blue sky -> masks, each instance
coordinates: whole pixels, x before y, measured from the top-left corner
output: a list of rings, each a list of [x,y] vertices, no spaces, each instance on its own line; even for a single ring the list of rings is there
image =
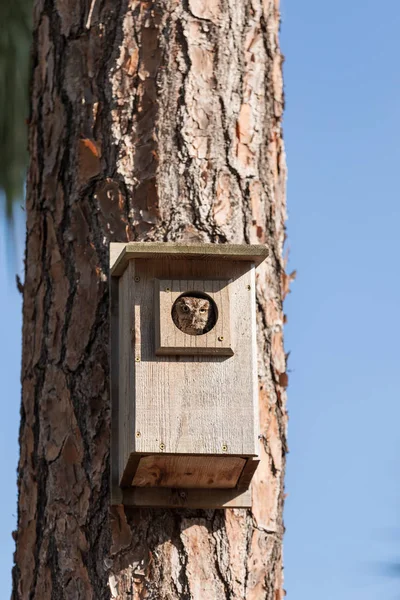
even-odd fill
[[[1,336],[0,351],[0,379],[2,392],[0,396],[1,415],[0,426],[0,471],[2,475],[2,492],[0,496],[0,577],[3,582],[0,597],[9,599],[11,590],[11,570],[13,562],[14,542],[10,533],[16,528],[16,470],[19,453],[18,440],[20,401],[20,365],[22,316],[21,297],[17,290],[15,282],[15,273],[22,271],[21,263],[22,247],[24,242],[23,213],[19,207],[15,209],[16,218],[15,237],[5,225],[3,212],[0,208],[0,332]],[[3,197],[0,195],[0,206],[3,207]]]
[[[282,0],[282,46],[286,59],[284,68],[286,100],[284,127],[289,170],[288,187],[290,266],[299,273],[285,306],[289,321],[286,330],[286,350],[290,350],[289,425],[289,448],[286,488],[288,495],[285,513],[285,575],[289,600],[371,600],[400,598],[400,568],[398,579],[385,576],[385,563],[400,561],[399,338],[400,284],[398,278],[399,247],[400,83],[399,54],[400,4],[394,0],[380,3],[363,0],[328,2]]]
[[[400,579],[389,576],[388,564],[400,562],[400,399],[398,378],[400,326],[399,316],[400,284],[398,279],[400,206],[398,200],[400,153],[400,81],[399,56],[400,4],[394,0],[381,3],[364,0],[328,2],[283,0],[281,45],[286,58],[284,69],[286,100],[284,126],[289,172],[288,186],[290,269],[297,268],[298,276],[284,307],[289,320],[286,330],[286,350],[290,350],[289,425],[289,453],[286,486],[285,586],[289,600],[400,600]],[[4,597],[8,596],[13,547],[11,532],[15,524],[16,504],[15,477],[20,396],[19,375],[21,321],[20,296],[16,291],[4,233],[4,223],[0,220],[0,328],[3,342],[0,346],[0,373],[2,384],[2,419],[0,423],[0,455],[2,482],[0,501],[0,576]]]

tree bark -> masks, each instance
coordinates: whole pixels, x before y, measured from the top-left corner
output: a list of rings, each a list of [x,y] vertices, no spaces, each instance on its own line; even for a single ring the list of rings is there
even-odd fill
[[[107,599],[279,600],[282,596],[283,485],[286,443],[286,373],[282,331],[284,318],[281,304],[289,283],[282,256],[285,214],[285,163],[281,127],[283,105],[278,0],[35,0],[34,31],[29,136],[30,164],[27,188],[27,224],[24,305],[18,523],[12,598],[20,600]],[[253,482],[253,510],[129,510],[109,504],[110,407],[109,402],[108,242],[130,240],[265,243],[271,251],[268,260],[258,269],[257,288],[261,462]]]

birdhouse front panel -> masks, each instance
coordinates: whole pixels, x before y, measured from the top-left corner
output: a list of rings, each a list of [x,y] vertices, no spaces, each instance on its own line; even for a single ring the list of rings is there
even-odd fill
[[[156,302],[155,312],[156,322],[156,355],[214,355],[216,354],[232,356],[230,312],[229,294],[230,290],[230,280],[216,280],[208,278],[204,279],[156,280],[155,298]]]
[[[114,268],[119,284],[114,286],[114,349],[118,346],[118,360],[112,360],[112,370],[118,369],[118,381],[113,390],[113,424],[113,435],[119,439],[113,442],[113,454],[118,453],[118,484],[123,488],[147,488],[237,490],[247,487],[257,463],[259,443],[258,439],[255,304],[255,262],[235,256],[214,256],[210,258],[201,254],[168,254],[169,244],[160,245],[165,251],[152,255],[148,244],[130,244],[132,255]]]

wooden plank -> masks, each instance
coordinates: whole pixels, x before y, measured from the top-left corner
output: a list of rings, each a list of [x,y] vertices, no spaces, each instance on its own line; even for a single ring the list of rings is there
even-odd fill
[[[189,508],[202,509],[221,508],[251,508],[251,490],[240,491],[235,489],[231,490],[209,489],[210,490],[198,489],[186,489],[137,487],[123,490],[123,504],[126,506],[138,507]]]
[[[252,262],[257,265],[261,263],[268,255],[268,251],[267,247],[263,245],[215,244],[194,244],[190,245],[171,242],[130,242],[121,247],[121,244],[110,244],[110,257],[112,264],[110,271],[111,275],[116,276],[121,276],[130,260],[136,258],[156,258],[171,257],[175,259],[181,259],[188,260],[192,259],[211,260],[217,259],[222,260]]]
[[[140,360],[134,363],[136,382],[136,397],[130,400],[135,404],[136,428],[140,435],[135,440],[136,452],[147,454],[159,453],[161,446],[166,453],[189,454],[223,454],[241,456],[256,456],[258,447],[257,437],[258,429],[256,418],[257,394],[255,340],[255,328],[251,321],[254,316],[254,279],[247,263],[236,261],[206,261],[150,260],[137,260],[135,272],[140,281],[131,285],[134,290],[135,319],[140,319],[140,325],[135,324],[135,355],[140,354]],[[154,278],[176,280],[215,279],[231,279],[231,320],[232,344],[236,354],[232,357],[216,356],[155,356]]]
[[[119,256],[123,251],[125,247],[126,243],[123,243],[111,242],[109,246],[109,264],[110,272],[111,272],[117,259],[119,258]]]
[[[199,456],[177,455],[165,455],[160,454],[141,457],[136,471],[132,481],[132,485],[141,487],[202,488],[235,488],[246,463],[246,459],[238,457],[222,456]]]
[[[258,456],[257,458],[251,457],[246,460],[244,467],[240,475],[237,486],[238,490],[248,489],[250,485],[252,478],[259,463],[260,462]]]
[[[110,460],[111,471],[110,474],[111,504],[120,504],[122,501],[122,492],[119,485],[119,328],[118,324],[119,320],[119,307],[118,294],[119,281],[115,278],[110,278],[110,387],[111,409],[111,437]]]
[[[131,262],[123,275],[119,280],[119,345],[120,349],[119,358],[119,396],[120,400],[119,407],[119,480],[123,476],[130,454],[134,450],[135,408],[134,400],[135,396],[135,371],[134,367],[135,359],[133,351],[133,338],[135,333],[134,308],[133,302],[135,269],[134,261]]]
[[[260,442],[258,437],[260,432],[259,415],[259,385],[258,374],[257,351],[257,325],[256,302],[255,298],[256,294],[256,270],[254,264],[248,273],[249,277],[249,284],[248,286],[254,296],[254,301],[251,303],[250,308],[251,344],[252,346],[251,353],[254,358],[252,362],[252,371],[251,375],[253,387],[253,392],[252,392],[254,400],[253,407],[254,437],[254,445],[256,449],[255,455],[259,457]]]
[[[184,279],[180,280],[156,279],[155,283],[156,355],[215,355],[232,356],[234,352],[231,345],[229,288],[230,280],[218,280],[200,279],[194,280]],[[180,296],[185,293],[197,293],[207,294],[214,302],[217,309],[217,320],[215,326],[207,333],[200,335],[189,335],[179,330],[174,323],[172,317],[173,305]]]
[[[127,453],[124,432],[125,427],[124,422],[126,411],[128,410],[126,405],[129,403],[129,391],[127,387],[128,383],[126,375],[128,371],[129,350],[128,345],[129,342],[126,330],[123,326],[127,303],[127,287],[126,283],[127,275],[125,275],[119,279],[119,314],[118,327],[119,333],[118,337],[119,341],[119,396],[118,419],[118,436],[119,450],[118,454],[119,458],[118,481],[123,473],[128,456]]]
[[[120,479],[119,484],[120,488],[127,487],[131,487],[132,478],[137,469],[137,468],[142,457],[141,455],[136,453],[132,452],[129,457],[124,470]]]

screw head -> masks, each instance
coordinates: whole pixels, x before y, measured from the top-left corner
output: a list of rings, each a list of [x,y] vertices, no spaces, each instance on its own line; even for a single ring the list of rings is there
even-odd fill
[[[219,336],[218,339],[218,341],[222,342],[224,339],[224,337],[223,336]]]
[[[226,444],[223,444],[222,446],[222,450],[223,452],[227,452],[228,448]]]
[[[136,432],[136,437],[139,438],[141,437],[141,432],[139,431]]]
[[[165,290],[165,292],[170,292],[171,291],[169,287],[166,287]]]
[[[165,445],[164,443],[160,443],[159,447],[161,451],[164,451],[165,449]]]
[[[135,282],[139,282],[140,281],[140,277],[139,276],[135,276],[134,279]]]
[[[136,362],[140,362],[140,357],[136,357],[135,360]]]
[[[247,289],[250,290],[251,290],[251,286],[249,285],[247,285]]]

